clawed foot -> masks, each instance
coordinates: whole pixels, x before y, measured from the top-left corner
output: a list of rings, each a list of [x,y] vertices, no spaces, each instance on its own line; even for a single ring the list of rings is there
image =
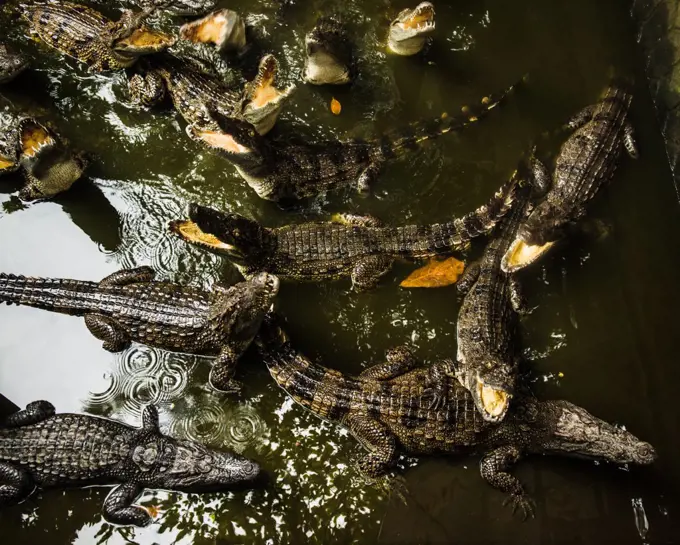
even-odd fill
[[[525,521],[529,518],[535,518],[535,502],[529,497],[523,494],[512,494],[506,498],[506,499],[503,503],[504,506],[511,504],[513,513],[513,515],[519,511],[522,517],[522,520]]]
[[[425,397],[431,397],[431,401],[428,407],[429,410],[435,411],[441,408],[445,405],[446,401],[446,395],[442,388],[435,387],[433,388],[428,388],[425,392]]]
[[[217,390],[229,394],[239,394],[241,390],[241,384],[233,379],[223,377],[219,371],[215,373],[215,367],[212,368],[209,378],[210,385]]]
[[[409,493],[406,479],[401,475],[387,474],[377,477],[369,477],[362,473],[363,477],[367,484],[376,488],[385,493],[390,500],[394,497],[402,501],[404,505],[407,505],[407,497]]]

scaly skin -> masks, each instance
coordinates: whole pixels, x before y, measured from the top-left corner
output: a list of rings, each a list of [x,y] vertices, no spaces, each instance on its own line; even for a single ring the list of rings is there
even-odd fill
[[[508,499],[526,515],[532,513],[532,505],[518,479],[507,471],[525,454],[557,454],[591,458],[618,463],[650,464],[657,458],[653,447],[630,433],[596,418],[583,409],[566,401],[540,401],[527,397],[517,401],[506,418],[496,425],[481,418],[468,391],[446,375],[452,362],[442,361],[429,368],[419,368],[410,352],[404,348],[389,351],[386,362],[367,369],[355,378],[313,363],[294,349],[279,326],[274,321],[264,324],[256,344],[275,381],[298,403],[319,417],[344,426],[368,452],[359,462],[360,469],[369,477],[381,477],[392,468],[400,452],[417,455],[440,453],[450,454],[464,452],[483,453],[479,472],[488,483],[509,495]],[[431,388],[435,383],[443,388]]]
[[[169,36],[152,31],[143,25],[143,21],[156,9],[154,8],[135,14],[125,10],[119,21],[113,22],[98,12],[86,6],[69,2],[56,2],[54,3],[31,3],[22,6],[22,17],[29,22],[31,30],[45,43],[61,52],[86,64],[91,72],[102,72],[119,70],[130,66],[136,62],[140,55],[161,51],[174,43],[174,39]],[[148,39],[141,40],[142,35]]]
[[[133,102],[139,105],[148,107],[160,101],[167,91],[177,111],[190,125],[206,131],[219,131],[219,126],[214,117],[217,114],[239,118],[253,126],[263,135],[273,127],[280,111],[293,90],[292,86],[280,92],[272,87],[278,70],[278,63],[273,55],[265,55],[260,62],[258,76],[242,90],[230,88],[214,75],[202,70],[195,60],[165,55],[149,59],[144,64],[141,72],[132,76],[129,83],[130,92]],[[261,104],[255,103],[258,93],[267,89],[272,89],[271,99]]]
[[[219,117],[220,131],[203,130],[199,127],[190,127],[190,134],[199,141],[203,142],[233,163],[239,173],[261,198],[273,201],[291,201],[314,197],[329,191],[352,188],[366,192],[379,174],[383,164],[400,154],[418,147],[421,142],[449,133],[463,130],[487,115],[515,86],[511,86],[500,94],[482,98],[480,108],[463,107],[461,115],[445,116],[429,121],[417,123],[393,134],[389,134],[375,140],[362,140],[297,143],[289,139],[269,140],[255,134],[248,125],[239,120],[226,117]]]
[[[0,112],[0,174],[21,170],[26,182],[19,195],[23,200],[31,200],[49,198],[67,190],[80,178],[87,165],[84,155],[70,150],[67,143],[59,136],[50,124],[41,122],[35,118],[16,110],[12,104],[7,101]]]
[[[347,84],[352,80],[353,58],[352,45],[347,35],[346,29],[340,21],[332,17],[322,17],[317,20],[316,26],[305,36],[306,58],[303,78],[305,82],[316,85],[330,84],[335,85]]]
[[[515,338],[517,326],[517,313],[522,312],[518,281],[514,276],[501,270],[501,260],[530,211],[531,198],[531,187],[523,181],[523,186],[518,191],[510,211],[500,222],[495,232],[495,237],[487,246],[481,259],[468,265],[458,284],[459,291],[465,294],[458,316],[457,327],[457,363],[455,375],[463,386],[469,390],[479,412],[486,421],[499,422],[505,417],[515,390],[518,361]]]
[[[0,506],[23,500],[31,494],[34,488],[60,488],[99,485],[117,485],[104,501],[103,516],[109,522],[126,525],[146,526],[153,520],[144,508],[132,504],[145,489],[157,488],[190,492],[203,492],[225,490],[236,484],[252,484],[261,472],[256,463],[234,454],[209,449],[197,442],[178,440],[159,432],[158,413],[154,405],[144,408],[141,428],[135,428],[114,420],[79,414],[56,414],[53,406],[48,401],[36,401],[28,405],[26,409],[13,414],[0,424]]]
[[[637,151],[633,136],[633,130],[627,118],[632,96],[625,85],[614,84],[608,88],[602,100],[598,103],[588,107],[572,118],[567,126],[576,129],[563,145],[558,155],[552,179],[552,186],[524,224],[504,257],[502,266],[504,271],[512,272],[528,266],[544,254],[565,235],[566,231],[585,215],[587,207],[602,187],[613,177],[623,149],[632,157],[637,157]],[[538,161],[534,161],[535,177],[542,184],[549,185],[551,177],[546,167]]]
[[[139,0],[140,6],[146,9],[154,8],[180,16],[202,15],[214,9],[217,4],[217,0]]]
[[[392,22],[390,26],[388,40],[388,50],[393,53],[404,56],[408,56],[416,54],[422,50],[428,38],[435,30],[435,18],[434,6],[429,2],[423,2],[415,8],[403,10]]]
[[[0,42],[0,84],[6,83],[10,81],[27,68],[28,62],[24,56],[14,51],[5,44]]]
[[[368,289],[374,287],[383,275],[389,271],[396,258],[419,259],[450,253],[467,246],[471,239],[490,231],[511,206],[517,181],[514,176],[494,196],[488,204],[465,216],[446,223],[420,226],[383,227],[374,217],[342,215],[341,222],[307,223],[276,228],[267,228],[238,214],[226,214],[194,204],[190,205],[189,214],[191,222],[171,222],[170,229],[182,239],[219,254],[227,254],[246,277],[261,271],[299,280],[321,280],[350,276],[356,289]],[[187,230],[186,226],[195,227],[201,237]]]
[[[240,387],[232,378],[238,358],[247,349],[255,335],[278,290],[278,279],[268,274],[258,275],[248,282],[243,282],[228,288],[215,285],[210,291],[169,282],[154,281],[154,271],[147,266],[134,269],[123,269],[98,282],[37,278],[0,274],[0,302],[30,306],[67,314],[84,316],[86,325],[92,334],[103,342],[103,349],[114,352],[122,350],[133,341],[169,350],[196,354],[218,356],[210,374],[210,381],[215,388],[225,391],[237,391]]]

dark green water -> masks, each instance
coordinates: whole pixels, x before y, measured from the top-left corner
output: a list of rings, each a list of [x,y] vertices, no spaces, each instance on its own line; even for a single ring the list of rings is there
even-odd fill
[[[356,0],[342,3],[358,40],[360,78],[351,89],[332,91],[301,86],[276,129],[279,136],[299,130],[311,136],[371,135],[409,121],[453,111],[529,72],[530,84],[493,116],[460,137],[445,137],[386,169],[371,197],[330,198],[306,214],[286,212],[258,199],[227,163],[188,140],[178,117],[170,111],[139,113],[127,108],[123,75],[91,76],[74,62],[23,38],[24,27],[9,17],[3,1],[0,29],[34,58],[33,70],[2,90],[9,98],[28,97],[62,118],[61,129],[76,146],[98,155],[87,179],[57,201],[21,208],[12,197],[21,181],[8,178],[0,182],[0,271],[95,280],[121,267],[152,264],[164,278],[205,283],[239,277],[228,263],[186,247],[166,234],[166,222],[181,215],[188,200],[250,215],[272,226],[339,211],[369,212],[394,223],[441,221],[482,204],[511,171],[536,135],[555,130],[566,117],[596,99],[612,71],[635,76],[638,83],[632,114],[642,158],[624,161],[613,183],[591,212],[604,234],[572,242],[522,277],[531,303],[539,308],[523,322],[525,351],[539,395],[568,398],[600,417],[620,423],[658,448],[659,462],[649,468],[626,470],[580,461],[538,457],[521,462],[516,472],[537,502],[537,519],[521,524],[502,503],[504,498],[480,479],[475,458],[403,460],[410,496],[406,505],[364,485],[351,462],[358,445],[345,432],[302,411],[275,386],[265,368],[251,357],[242,361],[238,377],[246,384],[240,399],[218,395],[206,387],[209,366],[204,360],[136,346],[118,356],[104,352],[79,319],[27,308],[0,306],[0,392],[19,405],[47,398],[61,411],[86,411],[137,423],[144,403],[159,404],[163,429],[243,452],[263,462],[273,479],[270,488],[242,493],[205,495],[147,494],[141,503],[160,507],[158,523],[141,530],[116,528],[102,521],[99,509],[109,489],[49,491],[0,513],[0,534],[8,544],[141,544],[312,543],[611,544],[680,542],[679,406],[675,390],[680,381],[676,355],[680,221],[677,197],[644,81],[634,28],[624,2],[612,0],[461,1],[437,4],[437,41],[424,58],[391,58],[382,53],[388,20],[408,3]],[[381,358],[386,348],[409,341],[425,361],[455,354],[455,322],[459,306],[454,288],[407,292],[396,285],[414,266],[401,264],[371,294],[351,293],[348,281],[310,285],[284,283],[277,308],[289,319],[291,336],[303,351],[344,372],[355,373]],[[278,13],[269,0],[239,1],[227,5],[248,14],[258,30],[260,49],[277,53],[287,83],[301,78],[303,36],[318,14],[337,2],[302,2]],[[335,118],[327,107],[333,92],[342,103],[342,114]],[[542,139],[544,152],[555,152],[560,139]],[[252,70],[257,48],[241,63]],[[91,2],[106,12],[111,2]]]

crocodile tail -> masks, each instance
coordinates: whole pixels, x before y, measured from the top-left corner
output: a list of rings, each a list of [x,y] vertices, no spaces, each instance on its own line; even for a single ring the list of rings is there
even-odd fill
[[[490,232],[506,215],[511,209],[518,194],[520,178],[517,172],[514,172],[511,178],[500,187],[488,202],[462,217],[453,221],[453,231],[450,235],[449,246],[454,247],[465,246],[472,239]]]
[[[407,127],[400,129],[395,133],[389,133],[380,138],[379,145],[382,153],[387,159],[400,151],[416,149],[420,143],[454,131],[459,131],[471,126],[488,115],[488,113],[499,105],[513,92],[520,82],[517,82],[498,93],[489,95],[482,98],[478,106],[463,106],[460,114],[451,116],[445,113],[438,118],[416,122]]]
[[[91,295],[96,291],[97,283],[65,279],[38,278],[19,275],[0,273],[0,303],[23,305],[70,314],[82,314],[95,307],[97,300]]]

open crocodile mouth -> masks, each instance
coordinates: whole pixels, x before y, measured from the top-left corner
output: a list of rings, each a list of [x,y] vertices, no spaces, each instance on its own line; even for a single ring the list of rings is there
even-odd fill
[[[502,419],[508,409],[511,396],[505,391],[486,385],[482,381],[478,380],[476,385],[478,397],[485,412],[487,420],[498,421]]]
[[[232,135],[218,131],[204,130],[192,128],[193,136],[207,144],[211,147],[221,149],[232,154],[246,154],[251,153],[251,150],[237,142]]]
[[[224,242],[212,234],[206,233],[195,223],[189,220],[177,220],[169,223],[169,230],[185,241],[202,247],[221,254],[237,255],[239,253],[233,245]]]
[[[22,156],[29,158],[35,157],[43,148],[54,146],[56,142],[46,129],[39,124],[30,122],[24,125],[22,132],[21,139]]]
[[[223,9],[214,12],[196,21],[184,24],[180,29],[180,37],[185,40],[197,43],[212,43],[222,49],[228,45],[234,49],[240,49],[246,46],[245,25],[243,20],[236,12],[227,9]]]
[[[549,250],[554,244],[554,242],[548,242],[542,245],[536,245],[528,244],[518,237],[512,244],[503,257],[501,264],[502,270],[508,273],[517,271],[531,264],[537,260]]]
[[[291,91],[290,87],[282,91],[275,87],[275,82],[278,71],[278,63],[273,55],[267,55],[261,60],[257,76],[252,85],[250,98],[247,107],[260,109],[281,102],[283,98],[287,97]]]
[[[427,2],[419,4],[409,15],[408,15],[397,20],[396,23],[401,29],[415,31],[419,33],[427,32],[435,29],[435,25],[434,18],[435,14],[433,5]]]
[[[155,53],[167,49],[175,43],[175,39],[171,36],[167,34],[149,29],[148,27],[142,27],[133,31],[131,35],[125,38],[117,40],[113,47],[116,51],[132,53],[140,55]]]

